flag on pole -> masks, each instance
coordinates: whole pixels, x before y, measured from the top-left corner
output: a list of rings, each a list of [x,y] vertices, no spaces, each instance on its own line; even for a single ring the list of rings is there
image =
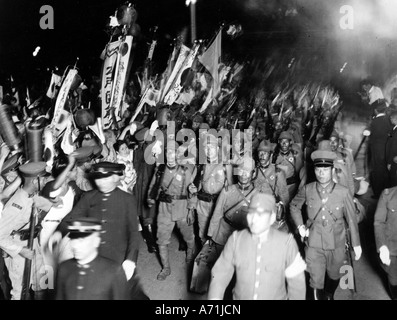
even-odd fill
[[[52,73],[50,84],[48,89],[46,95],[48,98],[53,99],[56,97],[56,91],[57,93],[56,86],[60,83],[62,78],[59,75]]]
[[[221,83],[219,77],[219,67],[221,55],[222,28],[218,33],[215,39],[205,52],[198,58],[200,62],[209,72],[213,78],[213,82],[212,86],[213,90],[212,95],[215,96],[219,92]]]

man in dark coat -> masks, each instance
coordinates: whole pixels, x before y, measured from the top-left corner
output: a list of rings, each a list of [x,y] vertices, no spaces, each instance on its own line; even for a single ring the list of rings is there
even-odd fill
[[[123,175],[124,165],[110,162],[101,162],[93,165],[88,177],[95,181],[97,189],[87,192],[72,210],[67,221],[76,217],[90,217],[99,219],[103,225],[103,231],[101,245],[99,249],[99,254],[114,261],[120,265],[122,265],[131,286],[134,290],[137,279],[133,277],[137,261],[139,245],[139,240],[138,221],[136,203],[132,195],[123,191],[117,187],[121,176]],[[133,296],[134,300],[142,298]]]
[[[101,241],[100,234],[102,227],[102,223],[97,218],[80,218],[73,221],[68,228],[74,258],[63,262],[59,267],[57,275],[56,286],[56,300],[128,300],[128,288],[127,279],[121,265],[98,254],[98,250]]]
[[[389,186],[392,187],[397,186],[397,162],[394,160],[397,160],[397,111],[393,111],[390,115],[390,120],[393,126],[393,127],[389,134],[388,138],[386,142],[386,159],[387,167],[389,174]]]
[[[386,143],[388,135],[392,128],[390,120],[386,115],[386,104],[385,103],[378,105],[375,109],[375,114],[370,125],[369,148],[369,152],[370,180],[372,188],[374,194],[373,198],[378,198],[383,190],[387,187],[388,179],[388,174],[386,162]]]

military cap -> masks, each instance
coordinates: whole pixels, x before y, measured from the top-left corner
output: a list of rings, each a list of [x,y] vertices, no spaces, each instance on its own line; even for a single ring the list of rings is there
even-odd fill
[[[100,152],[100,147],[98,146],[85,146],[75,150],[73,153],[76,160],[76,164],[79,165],[91,160],[92,159],[95,157],[94,154],[94,147],[96,152],[97,152],[99,147],[99,154]]]
[[[288,131],[285,131],[281,132],[279,137],[278,140],[284,139],[288,139],[292,141],[293,139],[292,134]]]
[[[55,180],[50,180],[52,181],[47,182],[43,188],[40,193],[41,196],[46,198],[50,200],[52,200],[54,199],[61,194],[62,191],[62,187],[56,189],[54,188],[55,182]]]
[[[99,162],[101,163],[97,163],[92,166],[92,170],[88,175],[89,178],[95,179],[99,179],[108,177],[113,175],[117,175],[122,176],[124,172],[125,166],[124,164],[121,164],[109,162]]]
[[[69,232],[69,238],[74,239],[78,238],[82,238],[90,235],[95,232],[101,232],[102,230],[102,224],[100,220],[96,218],[90,217],[79,217],[70,222],[67,228]]]
[[[24,164],[19,167],[19,170],[22,176],[27,177],[40,177],[48,175],[46,171],[46,162],[40,161],[42,162],[29,162]]]
[[[276,202],[274,196],[270,194],[260,192],[256,192],[252,197],[249,206],[248,210],[253,213],[254,212],[259,214],[264,213],[270,213],[275,212],[276,208]]]
[[[209,108],[208,106],[205,112],[206,116],[207,114],[211,114],[215,115],[215,108],[213,106],[209,106]]]
[[[150,133],[150,132],[149,128],[145,127],[137,131],[134,135],[135,139],[139,142],[148,141],[153,141],[153,137]]]
[[[206,123],[201,123],[199,127],[199,129],[205,129],[209,130],[210,128],[208,124]]]
[[[255,166],[255,160],[248,156],[244,156],[243,158],[238,161],[237,168],[241,170],[245,170],[249,171],[254,170]]]
[[[311,154],[311,158],[314,162],[314,166],[322,167],[326,167],[333,166],[334,162],[335,161],[337,157],[335,153],[331,151],[327,150],[316,150]]]
[[[196,114],[193,118],[194,119],[191,121],[196,122],[202,123],[203,121],[203,116],[200,114]]]
[[[275,144],[270,142],[269,140],[262,140],[258,147],[257,151],[273,152],[275,147]]]
[[[318,145],[317,150],[329,151],[332,152],[330,144],[330,140],[324,140],[320,141]]]
[[[333,137],[335,137],[339,139],[340,137],[339,133],[335,130],[333,130],[330,136],[330,138]]]

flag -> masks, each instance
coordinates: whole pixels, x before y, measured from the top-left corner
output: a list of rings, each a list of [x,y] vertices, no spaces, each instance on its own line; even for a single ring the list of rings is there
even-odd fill
[[[47,91],[46,96],[51,99],[54,99],[56,96],[56,91],[57,93],[56,86],[59,85],[59,84],[61,80],[61,76],[57,75],[53,73],[52,72],[51,81],[49,87]]]
[[[213,78],[213,82],[212,86],[213,90],[212,95],[215,96],[219,92],[221,83],[219,77],[219,67],[221,55],[221,48],[222,32],[222,28],[218,33],[215,39],[210,46],[199,58],[200,63],[207,69]]]

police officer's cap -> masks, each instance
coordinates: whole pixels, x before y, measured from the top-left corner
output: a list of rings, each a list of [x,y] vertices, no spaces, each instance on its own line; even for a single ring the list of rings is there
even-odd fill
[[[23,164],[19,168],[19,170],[22,176],[27,177],[40,177],[47,176],[48,174],[45,169],[46,169],[46,163],[44,162],[31,162]]]
[[[257,151],[259,152],[260,151],[269,152],[273,152],[275,147],[275,144],[270,142],[269,140],[262,140],[258,147]]]
[[[278,140],[287,139],[291,141],[293,140],[292,134],[288,131],[284,131],[282,132],[281,132],[279,137]]]
[[[313,160],[314,166],[321,167],[329,167],[334,165],[334,161],[337,157],[335,153],[331,151],[325,150],[315,150],[311,155],[311,159]]]
[[[262,213],[271,213],[275,211],[276,207],[276,202],[274,196],[270,194],[259,192],[257,192],[252,196],[249,207],[249,212],[254,212],[259,214]]]
[[[117,175],[122,176],[124,172],[125,166],[124,164],[121,164],[109,162],[99,162],[101,163],[97,163],[92,166],[92,171],[88,174],[89,178],[95,179],[99,179],[108,177],[113,175]]]
[[[96,218],[90,217],[79,217],[70,222],[67,229],[68,229],[69,233],[69,238],[73,239],[85,237],[90,235],[95,232],[101,232],[102,230],[102,224],[100,220]]]

